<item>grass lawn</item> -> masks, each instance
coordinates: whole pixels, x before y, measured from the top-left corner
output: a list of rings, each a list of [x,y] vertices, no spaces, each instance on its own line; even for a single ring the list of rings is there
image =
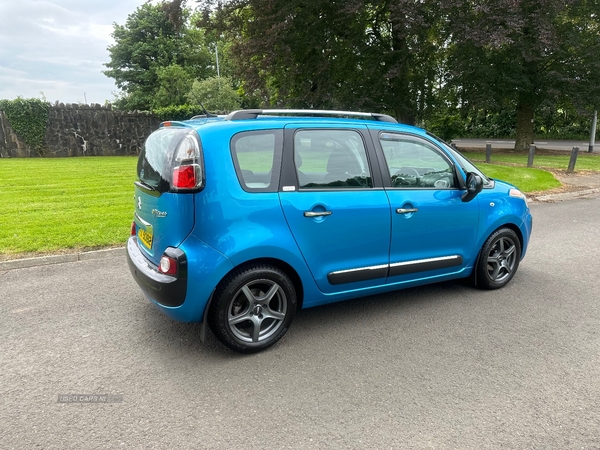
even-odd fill
[[[533,166],[537,168],[553,170],[566,170],[568,166],[570,158],[570,152],[560,152],[538,151],[534,158],[534,162]],[[527,167],[528,153],[509,151],[492,151],[491,163],[508,164],[512,164]],[[600,171],[600,154],[583,152],[580,150],[575,167],[575,171],[582,170]],[[478,165],[481,161],[485,161],[485,150],[479,151],[460,151],[463,155]]]
[[[522,191],[526,193],[546,190],[554,188],[560,187],[561,183],[549,172],[540,169],[521,167],[505,166],[494,164],[477,163],[475,164],[489,177],[509,182],[517,187]]]
[[[548,190],[549,189],[560,187],[561,183],[548,171],[533,168],[510,166],[504,166],[496,164],[487,164],[479,162],[479,154],[469,153],[467,157],[476,163],[477,167],[490,177],[508,182],[516,186],[525,193]],[[326,173],[327,161],[327,156],[323,157],[317,152],[304,154],[302,166],[302,170],[306,172],[313,172]],[[424,164],[416,159],[413,165],[417,167]],[[526,156],[524,165],[526,166],[527,160]],[[469,158],[474,155],[478,158]],[[402,162],[395,165],[404,165]],[[485,160],[485,152],[482,159]],[[394,165],[393,161],[389,162]]]
[[[49,253],[66,249],[81,250],[123,245],[128,237],[133,214],[133,186],[137,157],[78,157],[74,158],[40,159],[0,159],[0,257],[6,258],[13,254],[32,253]]]
[[[0,260],[43,253],[96,249],[123,245],[128,237],[134,209],[132,197],[137,157],[79,157],[75,158],[37,159],[0,159]],[[517,186],[525,192],[538,191],[560,186],[559,182],[548,172],[520,167],[478,163],[482,170],[491,177],[505,180]]]

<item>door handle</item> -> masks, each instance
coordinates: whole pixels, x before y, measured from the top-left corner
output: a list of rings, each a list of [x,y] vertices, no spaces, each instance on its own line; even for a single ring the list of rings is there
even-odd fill
[[[304,212],[304,217],[315,217],[328,216],[332,214],[332,212],[331,211],[315,212],[311,211],[308,211]]]
[[[395,210],[397,214],[406,214],[418,212],[418,208],[399,208]]]

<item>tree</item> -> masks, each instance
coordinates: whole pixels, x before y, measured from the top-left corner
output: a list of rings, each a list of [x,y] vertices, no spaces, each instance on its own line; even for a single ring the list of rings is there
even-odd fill
[[[174,105],[180,105],[185,104],[187,95],[191,88],[194,81],[189,73],[184,68],[177,64],[173,64],[166,67],[161,67],[157,69],[158,85],[158,89],[152,103],[152,108],[159,108]]]
[[[200,105],[210,111],[229,112],[240,108],[240,95],[233,89],[231,79],[227,77],[210,77],[202,80],[196,80],[193,84],[192,88],[187,97],[188,102],[192,105]]]
[[[237,76],[243,80],[242,87],[245,93],[259,99],[260,104],[277,106],[346,109],[361,109],[390,113],[403,122],[414,123],[433,103],[433,95],[437,74],[436,48],[438,44],[437,2],[402,0],[398,1],[380,0],[366,2],[362,0],[291,0],[284,2],[273,0],[231,0],[216,10],[216,22],[232,42],[231,52],[237,63]],[[204,18],[211,17],[207,9]]]
[[[457,1],[444,2],[449,19],[453,26],[449,35],[450,49],[449,67],[453,69],[449,82],[454,86],[463,108],[489,108],[497,110],[513,107],[516,111],[516,150],[526,150],[533,141],[535,112],[544,106],[556,108],[560,104],[583,110],[600,101],[600,2],[593,0],[486,0],[475,2]]]
[[[115,79],[118,88],[126,94],[118,100],[116,106],[125,109],[137,109],[144,110],[152,108],[155,104],[155,100],[160,91],[161,99],[159,103],[165,106],[169,73],[176,73],[178,84],[183,80],[182,71],[191,79],[202,78],[210,74],[211,56],[205,44],[203,31],[190,26],[191,12],[183,7],[183,0],[175,0],[155,5],[146,2],[127,18],[125,25],[114,24],[113,37],[116,43],[108,47],[110,61],[104,65],[109,69],[103,71],[105,75]]]

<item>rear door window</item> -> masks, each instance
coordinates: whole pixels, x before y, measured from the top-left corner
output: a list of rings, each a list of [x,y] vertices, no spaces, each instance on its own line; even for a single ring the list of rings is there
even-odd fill
[[[296,131],[294,138],[294,157],[297,175],[300,189],[335,189],[368,188],[373,186],[364,143],[359,133],[353,130],[308,129]]]
[[[238,133],[234,136],[231,143],[231,152],[238,179],[243,189],[249,192],[276,192],[278,187],[282,150],[283,134],[282,130],[262,130]]]

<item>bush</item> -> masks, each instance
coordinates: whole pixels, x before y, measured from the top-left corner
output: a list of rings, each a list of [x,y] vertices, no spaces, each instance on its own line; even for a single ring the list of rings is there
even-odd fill
[[[442,139],[446,140],[448,142],[455,138],[465,137],[465,124],[458,112],[451,112],[447,110],[443,112],[436,114],[424,123],[425,128]]]
[[[11,126],[20,137],[40,155],[44,154],[43,153],[44,138],[49,116],[50,104],[46,101],[38,99],[24,99],[19,97],[15,100],[0,100],[0,110],[4,111]]]
[[[466,116],[456,109],[444,108],[437,111],[425,121],[424,126],[433,133],[448,141],[454,138],[494,138],[503,139],[515,137],[516,127],[516,112],[511,109],[504,109],[500,111],[492,111],[480,110],[470,111]],[[541,108],[536,111],[534,122],[534,134],[537,139],[588,139],[591,125],[591,117],[571,110],[548,108]]]
[[[228,110],[235,110],[240,109],[241,99],[237,92],[232,86],[232,80],[227,77],[209,77],[209,78],[194,81],[191,89],[187,96],[188,101],[193,104],[202,105],[209,109]]]

